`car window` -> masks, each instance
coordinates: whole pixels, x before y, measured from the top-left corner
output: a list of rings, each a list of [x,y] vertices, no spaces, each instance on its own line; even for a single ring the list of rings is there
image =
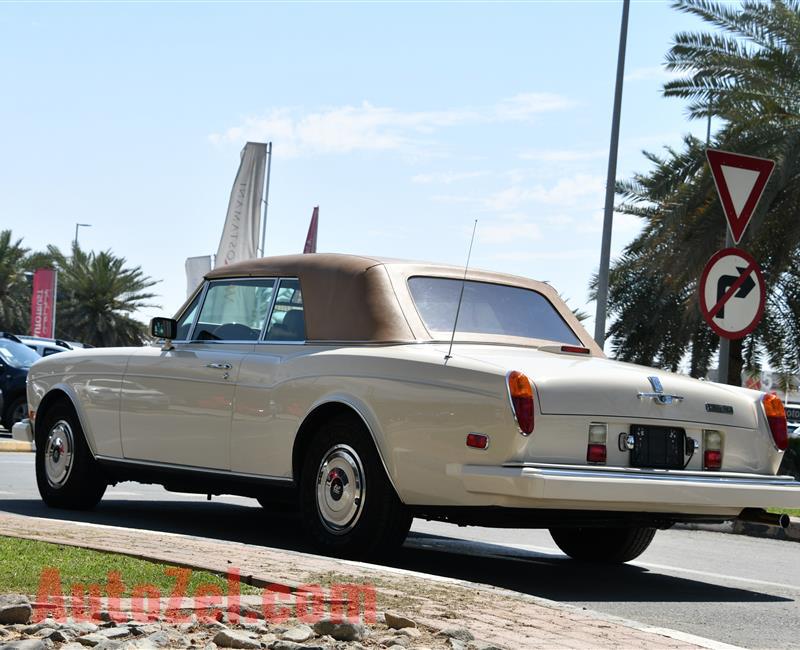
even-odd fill
[[[555,308],[542,294],[528,289],[484,282],[466,281],[463,285],[463,297],[458,318],[458,332],[521,337],[547,340],[576,345],[583,345]],[[452,332],[463,282],[459,279],[427,277],[411,277],[408,282],[411,295],[425,325],[434,334],[449,338]]]
[[[185,310],[183,314],[177,322],[177,332],[175,340],[186,340],[189,335],[197,313],[202,295],[202,291],[199,291],[187,310]]]
[[[258,279],[252,280],[234,279],[211,282],[206,293],[192,337],[196,341],[210,340],[215,341],[256,341],[260,337],[272,299],[275,283],[275,279]]]
[[[305,328],[303,302],[299,279],[282,279],[280,283],[266,336],[266,341],[306,341]]]
[[[0,338],[0,358],[7,364],[13,367],[22,369],[29,368],[36,361],[41,358],[36,352],[24,345],[8,339]]]

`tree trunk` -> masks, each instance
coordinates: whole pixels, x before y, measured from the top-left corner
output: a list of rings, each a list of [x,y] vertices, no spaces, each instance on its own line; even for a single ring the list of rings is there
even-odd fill
[[[730,341],[729,351],[728,379],[726,383],[735,386],[741,386],[743,381],[741,381],[743,365],[743,339],[739,339]]]

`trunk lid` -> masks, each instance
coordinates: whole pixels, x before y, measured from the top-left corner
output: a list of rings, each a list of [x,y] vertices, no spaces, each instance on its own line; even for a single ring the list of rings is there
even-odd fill
[[[524,372],[534,384],[541,413],[551,415],[585,415],[595,417],[638,419],[656,419],[698,423],[714,426],[733,426],[754,429],[758,426],[757,406],[760,392],[699,380],[686,376],[604,358],[526,348],[494,348],[478,350],[477,346],[463,354],[506,368]],[[656,398],[640,397],[639,393],[671,395],[684,398],[665,403]]]

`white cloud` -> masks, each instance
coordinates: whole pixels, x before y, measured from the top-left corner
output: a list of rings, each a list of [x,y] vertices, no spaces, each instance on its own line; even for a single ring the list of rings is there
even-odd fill
[[[485,171],[473,171],[471,172],[448,172],[424,174],[419,174],[412,177],[412,182],[418,184],[450,184],[486,176],[491,172]]]
[[[579,203],[596,203],[602,206],[602,199],[605,187],[605,182],[602,176],[583,174],[577,174],[570,178],[565,178],[550,187],[539,185],[530,186],[518,185],[513,185],[490,196],[484,200],[484,206],[493,211],[507,211],[527,203],[540,203],[564,206],[573,206]]]
[[[605,149],[594,149],[592,150],[533,150],[520,153],[518,157],[524,160],[530,160],[542,162],[575,162],[589,160],[601,159],[608,156],[608,151]]]
[[[539,225],[522,216],[510,215],[492,221],[478,222],[477,236],[481,243],[490,244],[503,244],[525,240],[531,241],[540,239],[542,234]]]
[[[277,108],[260,117],[248,117],[239,125],[208,137],[213,144],[242,144],[246,141],[272,141],[280,148],[282,156],[292,156],[365,151],[412,150],[425,143],[425,138],[440,129],[468,125],[515,122],[529,122],[541,113],[567,109],[575,104],[563,96],[549,93],[523,93],[485,107],[472,107],[432,111],[409,111],[377,106],[364,101],[361,105],[334,107],[305,114],[300,109]]]

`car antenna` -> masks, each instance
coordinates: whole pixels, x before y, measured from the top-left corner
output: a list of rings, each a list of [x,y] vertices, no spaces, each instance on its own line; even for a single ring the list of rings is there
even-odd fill
[[[448,352],[445,356],[445,361],[449,360],[452,356],[452,349],[456,332],[459,315],[464,293],[465,286],[474,239],[478,220],[475,219],[466,262],[460,292],[451,339]]]

